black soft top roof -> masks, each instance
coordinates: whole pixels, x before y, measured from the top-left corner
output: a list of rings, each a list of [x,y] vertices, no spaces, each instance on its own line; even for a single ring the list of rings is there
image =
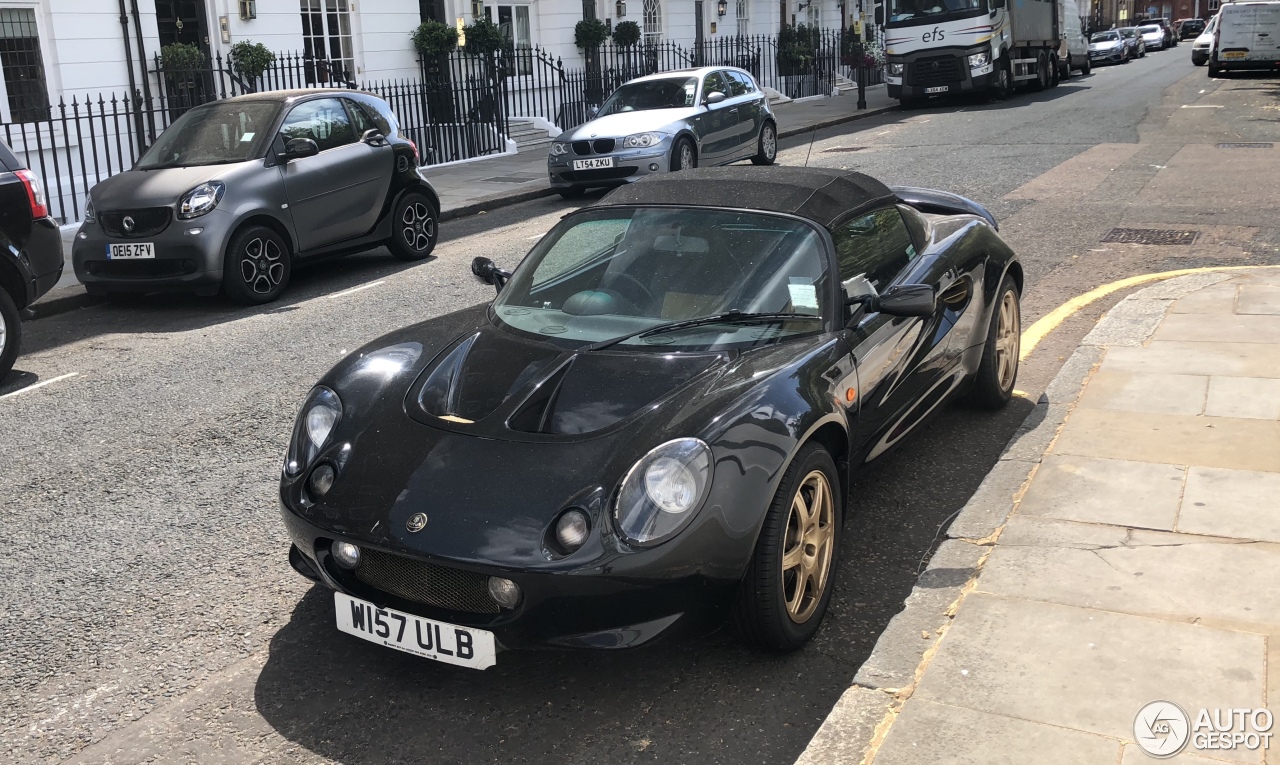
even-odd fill
[[[898,198],[889,188],[875,179],[854,171],[783,166],[755,167],[702,168],[656,176],[616,189],[601,200],[600,205],[651,205],[664,204],[751,209],[797,215],[827,227],[848,212],[871,205],[896,202]]]

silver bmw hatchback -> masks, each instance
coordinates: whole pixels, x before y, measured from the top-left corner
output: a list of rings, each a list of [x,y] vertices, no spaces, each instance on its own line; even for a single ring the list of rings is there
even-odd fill
[[[615,186],[650,175],[705,165],[720,165],[746,159],[763,166],[774,163],[777,151],[777,124],[767,98],[748,71],[730,67],[705,67],[651,75],[631,80],[614,91],[589,122],[560,134],[551,145],[547,164],[551,186],[567,199],[579,196],[588,188]]]

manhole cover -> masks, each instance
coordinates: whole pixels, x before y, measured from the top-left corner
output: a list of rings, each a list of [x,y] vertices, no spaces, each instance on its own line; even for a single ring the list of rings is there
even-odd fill
[[[1238,143],[1220,143],[1215,146],[1221,149],[1238,149],[1245,148],[1268,149],[1273,147],[1273,143],[1263,142],[1242,142]]]
[[[1192,245],[1196,240],[1200,232],[1192,230],[1180,230],[1138,229],[1114,228],[1100,240],[1104,243],[1113,243],[1155,245]]]
[[[834,147],[823,150],[823,153],[852,152],[863,150],[866,147]]]

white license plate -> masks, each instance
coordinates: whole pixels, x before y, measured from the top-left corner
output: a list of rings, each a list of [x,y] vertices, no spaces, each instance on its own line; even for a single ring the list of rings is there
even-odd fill
[[[154,243],[129,243],[127,244],[107,244],[107,257],[112,260],[123,259],[155,259]]]
[[[604,157],[600,158],[572,160],[573,170],[587,170],[594,169],[611,168],[615,166],[615,162],[613,157]]]
[[[1225,51],[1221,53],[1221,58],[1225,60],[1241,60],[1246,58],[1247,54],[1245,51]]]
[[[335,591],[336,624],[340,631],[380,645],[438,661],[481,670],[496,664],[496,643],[491,632],[434,621],[374,605]]]
[[[944,93],[949,91],[949,86],[938,86],[934,87],[930,87],[925,89],[926,94]]]

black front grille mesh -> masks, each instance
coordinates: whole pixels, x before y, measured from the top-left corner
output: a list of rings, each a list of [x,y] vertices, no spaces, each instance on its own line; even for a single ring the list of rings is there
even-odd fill
[[[607,154],[614,151],[616,144],[616,139],[612,138],[604,138],[591,141],[582,140],[573,142],[572,146],[574,153],[578,155]]]
[[[133,238],[154,235],[164,230],[170,222],[171,210],[166,207],[151,208],[106,212],[99,213],[98,219],[103,229],[111,236]],[[132,228],[126,228],[123,221],[127,217],[132,219]]]
[[[947,56],[943,57],[924,58],[909,64],[911,76],[910,84],[925,87],[957,83],[963,81],[963,75],[960,68],[960,58]]]
[[[369,549],[363,549],[360,561],[354,573],[361,582],[384,592],[418,603],[461,612],[489,614],[499,613],[499,606],[488,593],[487,576]]]

